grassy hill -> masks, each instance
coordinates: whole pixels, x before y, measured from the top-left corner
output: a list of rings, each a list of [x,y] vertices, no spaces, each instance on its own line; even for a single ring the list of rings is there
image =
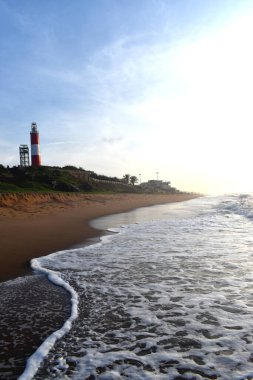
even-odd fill
[[[0,192],[60,192],[141,192],[141,189],[137,186],[127,185],[121,180],[115,177],[107,177],[79,168],[79,169],[72,166],[67,166],[63,168],[42,166],[38,167],[13,167],[11,168],[0,165]]]

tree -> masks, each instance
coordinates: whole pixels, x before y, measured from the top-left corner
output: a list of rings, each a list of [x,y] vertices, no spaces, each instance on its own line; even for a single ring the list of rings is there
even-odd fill
[[[127,184],[129,184],[130,180],[130,174],[125,174],[123,177],[124,182]]]
[[[138,181],[138,178],[135,176],[131,176],[130,178],[130,182],[134,187],[135,183],[139,182]]]

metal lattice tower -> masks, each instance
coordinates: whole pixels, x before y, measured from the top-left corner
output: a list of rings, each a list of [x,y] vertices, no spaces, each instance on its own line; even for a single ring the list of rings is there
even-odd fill
[[[19,149],[20,155],[20,166],[23,167],[28,167],[30,165],[29,160],[29,150],[28,145],[20,145]]]

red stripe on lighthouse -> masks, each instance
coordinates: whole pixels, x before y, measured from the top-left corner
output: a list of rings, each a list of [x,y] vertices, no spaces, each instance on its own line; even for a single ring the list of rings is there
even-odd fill
[[[41,165],[41,161],[40,156],[32,156],[32,166],[40,166]]]
[[[33,155],[32,158],[32,166],[40,166],[41,164],[41,159],[40,155]]]
[[[36,144],[34,145],[39,145],[39,133],[37,132],[31,132],[31,145]]]

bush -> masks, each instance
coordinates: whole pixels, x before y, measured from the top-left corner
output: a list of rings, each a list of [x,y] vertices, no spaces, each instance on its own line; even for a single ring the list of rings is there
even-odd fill
[[[78,187],[70,183],[65,182],[61,181],[60,181],[56,183],[54,189],[55,187],[55,190],[67,192],[78,192],[80,191]]]

